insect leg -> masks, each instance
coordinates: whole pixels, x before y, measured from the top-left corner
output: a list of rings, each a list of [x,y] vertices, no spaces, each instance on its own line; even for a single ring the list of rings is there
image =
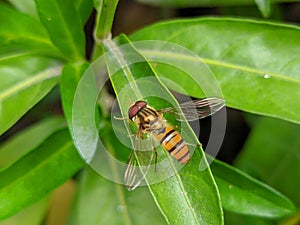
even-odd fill
[[[151,135],[152,143],[154,149],[155,155],[155,172],[157,172],[157,167],[156,164],[157,166],[157,161],[158,155],[156,147],[154,141],[153,135]]]
[[[202,147],[202,144],[200,143],[195,144],[189,143],[186,142],[186,145],[197,147],[196,146]]]

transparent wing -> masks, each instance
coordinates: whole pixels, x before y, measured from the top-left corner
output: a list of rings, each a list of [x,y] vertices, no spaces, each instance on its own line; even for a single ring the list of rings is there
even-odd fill
[[[144,179],[146,175],[150,168],[153,157],[154,151],[151,147],[147,147],[145,143],[143,143],[143,140],[137,137],[136,138],[136,143],[129,157],[124,173],[124,181],[126,186],[129,191],[131,191],[138,187]]]
[[[225,100],[221,98],[215,97],[206,97],[208,98],[199,99],[190,101],[180,104],[180,109],[177,107],[171,107],[159,110],[160,112],[165,113],[172,113],[176,114],[176,118],[180,121],[184,120],[184,118],[188,120],[189,121],[191,121],[204,118],[211,115],[216,112],[218,111],[225,106]]]

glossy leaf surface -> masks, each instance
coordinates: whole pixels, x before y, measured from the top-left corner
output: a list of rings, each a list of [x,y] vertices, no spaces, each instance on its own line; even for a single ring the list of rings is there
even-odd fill
[[[0,61],[0,71],[1,75],[0,92],[0,135],[9,128],[22,116],[42,98],[55,86],[58,80],[58,76],[60,75],[60,64],[55,60],[42,57],[30,56],[22,56],[5,59]]]
[[[224,209],[238,213],[247,215],[251,215],[270,218],[281,218],[290,215],[295,212],[295,208],[293,204],[289,199],[270,187],[242,172],[237,169],[215,159],[211,165],[211,169],[219,189]]]
[[[61,1],[57,0],[49,1],[39,0],[35,0],[37,9],[40,19],[47,30],[50,37],[55,46],[57,47],[66,58],[74,60],[79,60],[83,59],[85,51],[85,36],[84,36],[82,20],[80,17],[78,9],[75,6],[75,2],[71,0]]]

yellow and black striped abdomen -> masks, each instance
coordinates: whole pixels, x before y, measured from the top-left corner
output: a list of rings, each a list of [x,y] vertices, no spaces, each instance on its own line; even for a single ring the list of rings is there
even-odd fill
[[[180,133],[175,130],[170,126],[166,126],[164,130],[164,132],[157,133],[153,133],[154,136],[171,155],[182,164],[186,164],[189,160],[190,158],[190,154],[187,146],[185,141],[181,137]]]

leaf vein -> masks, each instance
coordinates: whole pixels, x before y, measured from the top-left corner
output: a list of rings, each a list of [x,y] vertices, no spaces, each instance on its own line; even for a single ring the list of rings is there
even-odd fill
[[[43,71],[35,76],[31,77],[28,79],[24,80],[21,82],[13,86],[12,86],[1,93],[0,94],[0,101],[2,101],[18,92],[27,88],[42,81],[57,77],[60,75],[60,71],[61,67],[54,67],[56,68],[52,68],[45,71]]]

